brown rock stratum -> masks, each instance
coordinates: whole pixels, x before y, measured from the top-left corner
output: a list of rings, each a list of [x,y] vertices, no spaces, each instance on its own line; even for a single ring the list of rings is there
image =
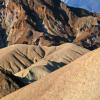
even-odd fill
[[[1,4],[2,5],[0,9],[1,17],[1,31],[3,34],[4,32],[7,39],[5,41],[8,42],[8,45],[17,44],[37,44],[50,46],[53,45],[57,45],[61,44],[65,42],[74,42],[89,49],[94,49],[98,47],[100,45],[98,41],[95,40],[100,37],[100,19],[99,14],[94,14],[85,10],[76,8],[69,7],[59,0],[14,0],[3,0]],[[2,43],[4,44],[6,42]]]

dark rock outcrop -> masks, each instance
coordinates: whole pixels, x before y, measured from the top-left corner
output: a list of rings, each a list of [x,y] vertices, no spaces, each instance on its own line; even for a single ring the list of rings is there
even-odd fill
[[[99,39],[100,31],[99,14],[97,15],[82,9],[78,9],[66,6],[64,3],[59,0],[15,0],[4,0],[2,4],[3,6],[1,10],[2,22],[1,24],[4,29],[6,30],[6,34],[8,35],[7,42],[8,40],[8,45],[16,44],[20,43],[21,44],[34,44],[39,45],[37,44],[50,46],[53,45],[57,45],[61,44],[65,42],[74,42],[89,49],[93,49],[99,46],[99,42],[95,42],[98,37]]]
[[[12,92],[26,85],[25,83],[21,81],[21,79],[15,76],[10,72],[6,71],[1,68],[0,69],[0,98],[6,95],[7,95]]]

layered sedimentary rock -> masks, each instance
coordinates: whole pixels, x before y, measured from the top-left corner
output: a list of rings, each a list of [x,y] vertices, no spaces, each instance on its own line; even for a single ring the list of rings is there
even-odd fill
[[[9,95],[2,99],[0,100],[25,100],[23,99],[32,100],[52,100],[87,100],[99,100],[100,98],[100,81],[97,80],[100,80],[100,67],[99,69],[100,63],[100,58],[99,60],[100,54],[100,49],[98,49],[96,50],[91,52],[78,59],[70,64],[49,75],[43,79],[34,83],[31,84]]]
[[[54,0],[10,0],[6,0],[4,1],[3,1],[1,9],[0,8],[1,14],[1,25],[6,31],[7,36],[8,34],[7,42],[8,40],[8,45],[15,44],[19,44],[17,43],[24,44],[34,44],[39,45],[37,44],[50,46],[53,45],[58,45],[65,42],[73,42],[73,41],[78,44],[82,44],[80,45],[90,49],[93,49],[99,46],[99,42],[96,41],[97,38],[99,38],[100,32],[100,23],[98,22],[100,18],[99,17],[99,13],[98,15],[94,14],[82,9],[78,9],[66,6],[64,3],[59,0],[54,1]]]

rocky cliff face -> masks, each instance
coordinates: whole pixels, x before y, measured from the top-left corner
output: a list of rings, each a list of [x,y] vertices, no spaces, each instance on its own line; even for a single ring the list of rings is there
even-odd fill
[[[63,67],[68,64],[68,66],[72,68],[70,71],[72,76],[75,74],[71,71],[75,69],[74,73],[75,72],[79,73],[83,75],[82,80],[83,82],[84,75],[81,73],[86,73],[91,77],[88,79],[93,78],[93,74],[90,69],[92,65],[93,67],[93,71],[97,70],[98,71],[99,67],[96,70],[96,65],[100,64],[98,56],[99,58],[100,49],[97,53],[96,51],[96,56],[92,56],[87,55],[87,56],[83,59],[77,60],[75,64],[74,65],[73,61],[82,56],[91,50],[93,50],[99,47],[100,47],[100,14],[95,14],[85,10],[77,8],[69,7],[59,0],[0,0],[0,97],[2,97],[22,87],[27,84],[37,81],[46,76],[50,73],[54,72],[56,70],[60,70],[59,68]],[[65,77],[62,71],[54,78],[54,79],[62,75],[63,79],[58,81],[54,80],[53,83],[57,83],[62,82]],[[41,87],[38,87],[38,93],[44,93],[45,91],[43,92],[40,91]],[[91,90],[94,85],[91,84],[89,91],[91,91]],[[99,76],[97,77],[98,72],[96,73],[95,78],[99,78]],[[31,98],[30,91],[29,93],[29,97],[27,94],[27,97]],[[70,79],[67,75],[65,72],[66,76],[66,79]],[[71,82],[67,85],[73,84],[72,79]],[[76,84],[74,84],[75,87],[80,87]],[[70,88],[69,90],[64,87],[62,88],[64,88],[70,92]],[[87,71],[83,70],[85,67],[86,64],[86,70]],[[57,95],[61,92],[55,92]],[[71,67],[68,63],[72,63]],[[46,91],[50,87],[47,86]],[[24,97],[20,98],[20,95],[17,97],[21,99]],[[99,89],[100,88],[95,88],[95,90]],[[67,66],[66,68],[63,70],[67,70]],[[87,95],[87,91],[83,91],[86,93]],[[91,56],[93,59],[94,60],[91,60]],[[87,89],[88,84],[85,88]],[[57,100],[60,98],[59,95]],[[88,58],[88,56],[90,60],[87,60]],[[84,59],[87,61],[85,63]],[[42,96],[39,96],[39,100],[40,98]],[[98,81],[93,81],[96,82],[100,82]],[[89,64],[90,68],[88,66]],[[82,72],[80,70],[82,69]],[[79,80],[78,83],[80,83]],[[16,99],[15,96],[14,99]],[[95,62],[90,62],[93,61]],[[68,71],[63,71],[66,72]],[[45,84],[44,87],[46,86]]]
[[[67,6],[59,0],[53,1],[55,0],[3,0],[5,1],[1,1],[0,13],[1,15],[1,29],[4,29],[6,34],[4,35],[8,38],[7,39],[5,38],[8,43],[8,45],[17,44],[34,44],[38,45],[38,44],[42,45],[46,45],[50,46],[51,45],[57,45],[61,44],[65,42],[74,42],[81,45],[86,47],[87,48],[99,47],[99,42],[97,42],[97,39],[100,38],[99,36],[100,34],[100,23],[98,22],[100,19],[100,18],[96,16],[96,15],[82,9],[78,9],[69,7]],[[1,34],[3,32],[1,31],[0,31]]]

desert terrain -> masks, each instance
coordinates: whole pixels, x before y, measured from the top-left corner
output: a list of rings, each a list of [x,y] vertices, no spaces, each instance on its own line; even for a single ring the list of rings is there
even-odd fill
[[[0,100],[100,100],[100,80],[99,82],[100,76],[100,40],[100,14],[91,12],[85,9],[79,8],[71,7],[59,0],[0,0]]]

